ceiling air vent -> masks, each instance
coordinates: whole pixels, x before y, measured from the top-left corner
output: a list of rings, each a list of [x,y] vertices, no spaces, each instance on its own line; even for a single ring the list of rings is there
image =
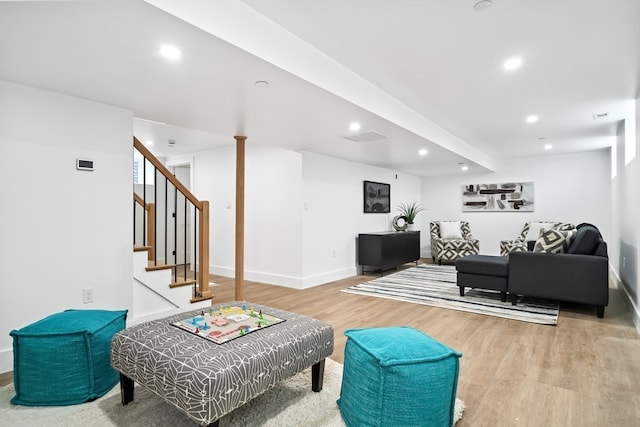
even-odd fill
[[[608,118],[609,114],[609,112],[603,112],[605,113],[601,113],[595,114],[593,116],[593,120],[598,120]]]
[[[366,142],[379,140],[388,138],[386,136],[378,132],[374,131],[367,131],[362,133],[353,135],[343,136],[343,138],[349,140],[357,142]]]

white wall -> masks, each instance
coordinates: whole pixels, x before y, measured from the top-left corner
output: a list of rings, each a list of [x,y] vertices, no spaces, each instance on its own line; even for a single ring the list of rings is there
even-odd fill
[[[496,173],[489,173],[423,178],[423,202],[427,209],[422,218],[422,228],[427,230],[429,221],[446,220],[465,220],[469,221],[473,235],[480,240],[480,254],[499,255],[499,240],[513,239],[518,236],[525,222],[550,220],[578,224],[583,222],[592,223],[598,227],[608,242],[611,236],[611,208],[608,202],[611,198],[610,181],[610,156],[608,150],[604,150],[574,155],[562,155],[540,158],[514,159],[500,162]],[[511,182],[517,181],[534,181],[535,212],[461,212],[461,186],[469,184],[481,184]]]
[[[295,287],[298,283],[301,275],[302,257],[300,246],[302,241],[301,196],[301,157],[299,153],[278,148],[253,145],[248,139],[246,156],[245,198],[245,279],[255,280]]]
[[[245,279],[297,287],[301,273],[301,182],[301,155],[292,151],[252,144],[247,140],[245,155]],[[233,278],[235,267],[235,145],[194,154],[193,177],[194,194],[199,198],[210,202],[210,227],[211,231],[210,256],[210,272]]]
[[[615,236],[615,244],[612,248],[616,255],[612,262],[619,275],[621,283],[632,304],[635,313],[634,320],[637,329],[640,333],[640,286],[638,282],[638,267],[640,263],[640,254],[638,249],[640,245],[640,161],[637,156],[640,151],[640,101],[637,97],[626,118],[619,126],[616,139],[616,156],[613,160],[617,166],[617,175],[611,180],[612,192],[612,200],[613,232]],[[626,163],[625,158],[629,150],[637,154]]]
[[[402,202],[420,201],[420,178],[380,168],[305,152],[303,156],[303,268],[304,286],[311,286],[357,274],[356,236],[360,233],[386,231],[392,231],[391,221],[397,213],[395,207]],[[364,214],[363,199],[363,180],[387,183],[391,184],[391,210],[390,214],[372,213]]]
[[[131,309],[132,264],[132,112],[0,80],[0,372],[12,370],[12,342],[9,332],[27,325],[48,315],[70,308],[91,309]],[[77,157],[95,160],[94,172],[76,171],[75,162]],[[94,288],[94,303],[82,304],[83,288]]]
[[[192,191],[199,200],[210,201],[210,273],[226,276],[233,277],[235,249],[235,237],[235,146],[226,146],[217,149],[197,153],[193,155],[192,172]]]
[[[299,288],[305,288],[356,274],[355,238],[359,232],[391,231],[391,220],[395,214],[363,214],[363,180],[370,180],[391,183],[391,205],[420,199],[420,179],[387,170],[309,153],[299,153],[283,149],[252,144],[247,139],[246,150],[245,203],[245,279]],[[235,262],[235,145],[195,154],[193,167],[194,193],[203,200],[209,200],[211,207],[211,223],[210,268],[212,273],[233,278]]]

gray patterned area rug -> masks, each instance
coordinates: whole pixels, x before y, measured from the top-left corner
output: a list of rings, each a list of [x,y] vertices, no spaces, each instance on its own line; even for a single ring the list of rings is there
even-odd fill
[[[77,405],[56,407],[29,407],[12,405],[9,401],[15,394],[13,384],[0,388],[0,426],[23,427],[39,426],[58,427],[89,426],[100,427],[165,427],[193,427],[197,425],[180,411],[146,389],[135,386],[135,400],[124,407],[121,403],[118,384],[106,395],[94,401]],[[346,427],[336,403],[340,393],[342,378],[342,365],[326,358],[323,386],[323,390],[318,393],[311,391],[311,375],[310,368],[279,384],[221,419],[219,423],[220,427],[238,427],[253,426],[276,427]],[[455,399],[454,425],[462,416],[466,405],[461,399]]]
[[[385,276],[342,290],[344,292],[397,300],[463,311],[540,324],[556,325],[558,320],[559,307],[557,303],[544,300],[522,297],[518,297],[517,305],[512,305],[510,301],[504,302],[500,301],[500,292],[478,289],[472,289],[466,288],[464,297],[459,295],[459,289],[456,283],[456,271],[454,266],[422,264],[417,266]]]

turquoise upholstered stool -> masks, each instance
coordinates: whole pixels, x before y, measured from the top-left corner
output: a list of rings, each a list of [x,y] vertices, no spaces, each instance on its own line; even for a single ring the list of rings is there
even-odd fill
[[[69,310],[54,314],[19,330],[13,330],[10,334],[13,338],[14,370],[13,375],[16,394],[10,403],[29,406],[52,406],[76,404],[95,399],[104,395],[119,381],[119,374],[110,366],[110,343],[114,334],[125,328],[125,324],[127,311],[87,310]]]
[[[387,327],[388,328],[352,329],[346,331],[347,341],[345,349],[342,386],[338,404],[343,419],[348,427],[371,426],[452,426],[453,422],[460,354],[417,330],[409,327]]]

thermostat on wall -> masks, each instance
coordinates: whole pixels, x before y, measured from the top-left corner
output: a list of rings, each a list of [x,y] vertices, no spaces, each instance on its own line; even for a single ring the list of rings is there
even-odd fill
[[[77,160],[76,158],[76,167],[78,170],[93,171],[94,169],[94,161],[92,160],[86,159],[82,159],[78,158]]]

